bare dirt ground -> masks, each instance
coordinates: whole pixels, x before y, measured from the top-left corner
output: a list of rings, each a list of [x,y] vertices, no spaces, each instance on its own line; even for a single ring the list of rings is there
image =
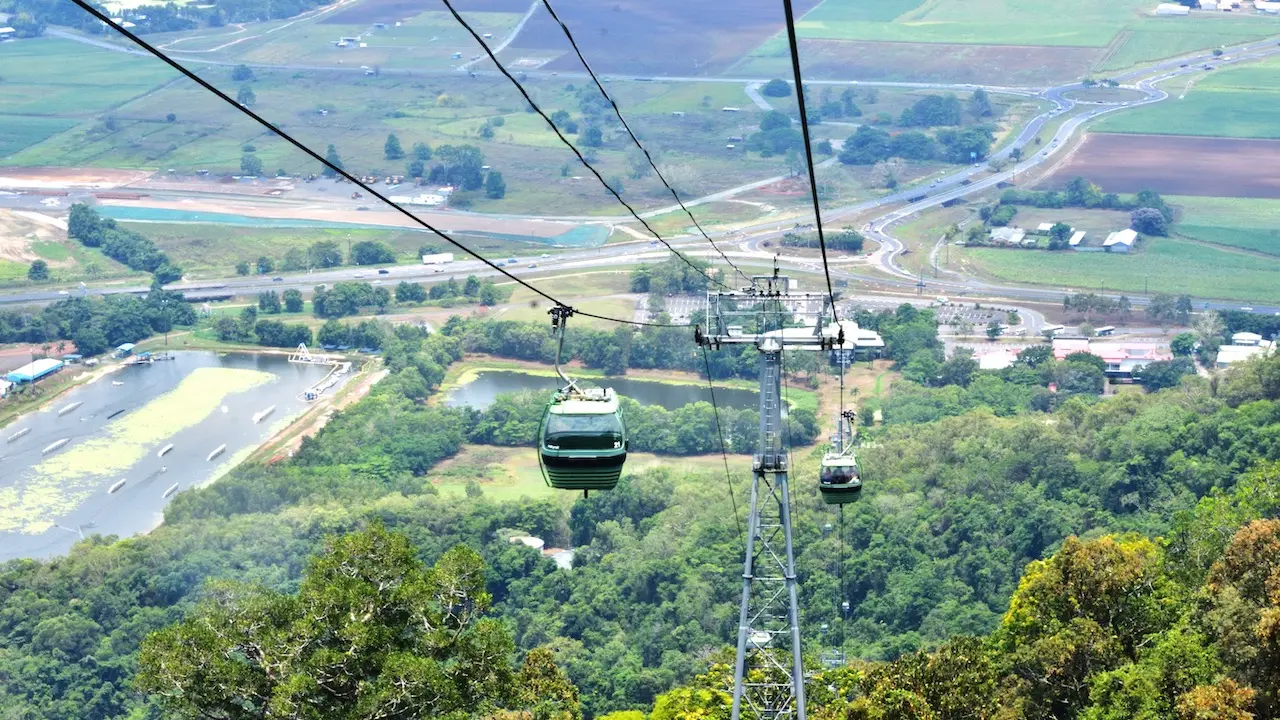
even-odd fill
[[[737,0],[731,3],[678,0],[563,0],[556,4],[556,12],[573,33],[579,46],[596,71],[641,74],[705,75],[723,71],[781,29],[784,22],[782,6],[772,0]],[[512,44],[512,51],[546,50],[568,52],[543,69],[582,70],[560,28],[544,10],[536,13]],[[798,18],[818,4],[819,0],[799,0],[793,4]]]
[[[150,175],[150,171],[87,168],[2,168],[0,172],[0,189],[104,189],[118,187],[144,179]]]
[[[59,228],[57,219],[36,213],[21,211],[0,210],[0,260],[28,263],[39,257],[31,250],[32,243],[44,240],[55,241],[65,239],[65,224]]]
[[[1009,85],[1039,85],[1077,78],[1087,73],[1103,52],[1102,48],[1082,48],[848,41],[842,40],[803,40],[802,49],[806,56],[805,73],[815,78],[838,77],[854,77],[867,80],[900,80]]]
[[[1043,181],[1042,185],[1049,188],[1062,188],[1075,176],[1085,177],[1111,192],[1129,193],[1148,188],[1164,194],[1230,197],[1280,198],[1280,141],[1123,134],[1090,134],[1068,160]]]

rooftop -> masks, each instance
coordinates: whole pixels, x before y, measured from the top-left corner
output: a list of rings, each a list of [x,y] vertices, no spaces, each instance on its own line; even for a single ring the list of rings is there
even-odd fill
[[[1119,244],[1132,246],[1136,240],[1138,234],[1131,228],[1111,233],[1104,242],[1104,246],[1108,247]]]

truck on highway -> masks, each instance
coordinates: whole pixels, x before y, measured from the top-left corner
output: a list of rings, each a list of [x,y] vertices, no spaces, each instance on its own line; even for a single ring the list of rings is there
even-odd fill
[[[450,263],[454,261],[454,253],[438,253],[436,254],[428,254],[422,256],[422,263],[425,265],[442,265]]]

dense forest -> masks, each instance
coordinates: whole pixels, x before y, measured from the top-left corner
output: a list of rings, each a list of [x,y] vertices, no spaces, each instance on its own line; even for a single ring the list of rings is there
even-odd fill
[[[123,542],[91,537],[63,558],[0,565],[0,716],[23,718],[261,717],[260,706],[335,708],[324,717],[369,717],[397,702],[392,686],[436,693],[440,717],[590,717],[636,709],[657,718],[727,717],[724,652],[736,627],[742,541],[738,526],[749,467],[733,464],[731,486],[722,472],[655,468],[628,474],[613,492],[511,503],[487,496],[483,484],[465,496],[439,494],[436,479],[485,476],[458,452],[469,443],[521,444],[535,397],[510,397],[484,414],[430,403],[449,365],[476,348],[540,359],[546,335],[523,334],[521,325],[456,320],[436,335],[398,326],[382,344],[388,376],[283,462],[244,465],[210,487],[178,494],[156,531]],[[1037,406],[1030,400],[992,408],[978,390],[995,374],[973,370],[967,383],[932,388],[903,379],[885,405],[886,425],[865,430],[860,457],[867,489],[839,523],[812,483],[821,447],[797,450],[794,460],[796,545],[806,648],[816,669],[838,644],[853,662],[814,678],[811,693],[814,717],[1025,718],[1274,718],[1280,651],[1280,540],[1275,522],[1280,452],[1280,358],[1247,363],[1214,383],[1192,376],[1161,392],[1102,399],[1083,392]],[[458,639],[398,637],[367,656],[338,660],[334,643],[356,630],[342,621],[385,571],[402,593],[358,606],[377,616],[370,633],[393,633],[406,622],[455,623]],[[905,312],[871,316],[903,344],[902,369],[937,339],[924,319]],[[252,619],[289,682],[263,676],[219,643],[260,648],[257,636],[235,636],[218,628]],[[472,584],[465,628],[441,596],[442,578],[461,565],[483,574],[483,593]],[[526,533],[577,551],[570,571],[508,537]],[[506,685],[500,692],[465,672],[473,640],[489,650],[483,668]],[[389,558],[389,568],[362,564],[363,574],[341,572],[345,552]],[[335,691],[332,678],[358,671],[371,680],[356,691]],[[903,398],[934,398],[934,411],[905,413]],[[632,337],[658,362],[669,348],[642,336]],[[184,681],[202,692],[174,697]],[[448,704],[458,697],[484,698],[474,705]],[[595,336],[574,336],[580,354]]]

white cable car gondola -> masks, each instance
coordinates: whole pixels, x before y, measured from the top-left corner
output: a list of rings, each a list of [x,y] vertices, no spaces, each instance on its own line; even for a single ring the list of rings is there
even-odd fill
[[[830,504],[844,504],[856,501],[861,496],[862,486],[859,468],[853,448],[854,435],[853,424],[855,413],[851,410],[846,410],[841,413],[835,444],[832,450],[824,455],[821,461],[819,489],[825,503]]]

